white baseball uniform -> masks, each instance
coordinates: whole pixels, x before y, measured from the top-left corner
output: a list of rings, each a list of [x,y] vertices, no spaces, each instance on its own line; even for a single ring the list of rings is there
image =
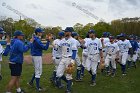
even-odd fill
[[[0,45],[0,76],[1,74],[1,64],[2,58],[2,54],[4,50],[1,44]]]
[[[77,48],[77,52],[75,61],[78,67],[79,65],[80,67],[81,63],[78,53],[78,49],[81,45],[79,41],[75,39],[76,41],[75,40]]]
[[[102,49],[103,53],[104,61],[107,55],[107,51],[106,47]],[[105,38],[101,38],[99,39],[103,39],[103,43],[104,45],[109,42],[110,42],[109,38],[107,37]]]
[[[57,72],[56,73],[57,77],[62,77],[64,75],[65,69],[69,66],[67,65],[71,64],[72,50],[77,50],[77,48],[76,44],[75,39],[74,40],[71,36],[70,38],[66,39],[65,38],[61,40],[59,44],[57,45],[62,48],[62,58],[59,65],[58,66]],[[72,74],[66,74],[66,78],[67,80],[71,80],[72,78]]]
[[[85,68],[86,66],[86,62],[88,55],[88,51],[86,47],[84,50],[83,48],[82,55],[82,64]],[[92,38],[85,38],[84,41],[85,41],[85,45],[87,45],[88,41]]]
[[[52,56],[53,62],[55,66],[55,71],[56,71],[61,60],[62,56],[62,51],[61,47],[53,47]],[[57,46],[60,42],[62,40],[59,39],[57,39],[53,41],[54,46]]]
[[[106,48],[106,52],[107,54],[105,60],[105,67],[108,67],[110,62],[111,62],[111,64],[114,70],[115,68],[116,70],[116,62],[115,61],[116,55],[119,50],[119,45],[118,47],[117,43],[111,43],[109,42],[104,45]]]
[[[140,42],[138,42],[138,47],[139,45],[138,52],[138,58],[140,61]]]
[[[132,48],[131,44],[129,40],[123,40],[125,41],[119,40],[117,43],[119,47],[120,51],[120,55],[119,53],[121,64],[124,65],[125,65],[128,57],[128,54],[129,48]]]
[[[101,48],[102,50],[102,45],[100,39],[96,38],[94,40],[90,39],[92,40],[89,40],[87,44],[85,45],[88,51],[88,57],[86,61],[86,67],[89,72],[91,70],[93,75],[95,75],[97,71],[97,66],[100,59],[100,54],[99,56],[100,50]]]

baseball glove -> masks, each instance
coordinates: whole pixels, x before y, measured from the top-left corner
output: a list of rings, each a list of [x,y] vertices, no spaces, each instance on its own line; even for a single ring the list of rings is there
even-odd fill
[[[65,71],[67,74],[72,74],[74,72],[74,68],[75,68],[74,64],[69,64]]]

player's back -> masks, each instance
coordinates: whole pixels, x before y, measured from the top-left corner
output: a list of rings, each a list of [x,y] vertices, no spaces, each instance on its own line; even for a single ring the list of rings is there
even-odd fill
[[[62,51],[61,47],[53,47],[53,49],[52,53],[53,57],[62,57]],[[57,39],[53,41],[54,45],[57,46],[61,40],[59,39]]]
[[[121,41],[123,40],[119,40],[117,43],[119,47],[121,52],[128,52],[130,50],[128,49],[132,47],[130,41],[126,39],[127,40]]]

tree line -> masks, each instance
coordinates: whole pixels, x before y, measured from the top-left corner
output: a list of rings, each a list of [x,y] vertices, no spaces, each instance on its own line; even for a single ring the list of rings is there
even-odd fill
[[[121,33],[132,34],[139,36],[140,36],[140,17],[135,17],[133,18],[125,18],[114,20],[109,23],[103,22],[99,22],[95,24],[93,23],[89,23],[85,25],[84,25],[80,23],[76,23],[73,27],[75,31],[79,33],[80,36],[84,38],[84,36],[85,38],[87,33],[90,29],[94,29],[95,30],[98,37],[101,37],[103,32],[109,32],[113,35],[117,35]],[[50,33],[54,34],[54,36],[58,37],[58,32],[61,31],[62,31],[62,27],[58,26],[54,27],[50,26],[42,27],[41,24],[37,23],[35,20],[31,19],[18,20],[18,21],[11,19],[13,18],[8,18],[0,16],[0,27],[3,27],[5,31],[8,35],[13,36],[14,31],[17,30],[21,30],[25,33],[25,37],[26,39],[31,38],[32,34],[33,34],[36,27],[41,27],[45,30],[44,31],[45,34]]]

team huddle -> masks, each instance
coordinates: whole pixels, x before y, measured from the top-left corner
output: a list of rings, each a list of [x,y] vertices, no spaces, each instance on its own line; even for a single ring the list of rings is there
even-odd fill
[[[31,51],[32,59],[34,67],[34,71],[33,75],[31,79],[27,84],[30,86],[34,86],[34,79],[36,82],[36,88],[38,92],[42,92],[43,90],[44,89],[40,87],[40,80],[42,73],[42,50],[46,50],[49,48],[50,42],[53,47],[52,54],[52,59],[55,66],[50,79],[53,84],[57,87],[59,88],[63,88],[64,86],[61,81],[64,80],[66,83],[66,93],[72,93],[73,77],[72,75],[75,70],[75,66],[76,68],[76,76],[74,80],[77,82],[81,82],[83,77],[86,75],[84,74],[85,70],[87,70],[91,76],[91,81],[90,86],[95,86],[96,82],[97,70],[100,69],[102,73],[105,73],[107,77],[108,76],[115,77],[116,73],[117,64],[119,64],[121,67],[122,74],[123,76],[127,74],[126,71],[128,67],[129,70],[132,66],[136,68],[136,61],[140,59],[140,38],[137,37],[133,35],[128,36],[128,39],[126,34],[122,33],[121,34],[116,36],[116,37],[112,35],[111,36],[109,32],[104,32],[101,38],[97,38],[95,30],[92,29],[88,31],[85,39],[82,39],[78,34],[72,27],[66,27],[66,29],[58,33],[59,37],[57,39],[53,40],[52,39],[52,34],[50,34],[46,35],[46,38],[47,42],[45,46],[41,41],[41,38],[43,34],[43,29],[39,28],[35,28],[35,33],[32,37],[30,41],[25,46],[24,44],[21,40],[23,39],[24,34],[20,31],[15,31],[14,35],[14,39],[11,41],[7,39],[7,44],[6,49],[1,48],[3,49],[2,53],[0,50],[1,55],[5,55],[6,57],[9,53],[10,57],[9,65],[11,72],[11,77],[12,77],[7,87],[7,92],[5,93],[11,93],[12,88],[14,85],[17,89],[17,93],[26,93],[21,89],[19,85],[19,80],[22,70],[23,57],[23,53],[29,50],[30,49]],[[80,47],[83,51],[82,52],[82,62],[78,54],[78,51]],[[0,31],[0,35],[4,33],[4,31],[1,27]]]

